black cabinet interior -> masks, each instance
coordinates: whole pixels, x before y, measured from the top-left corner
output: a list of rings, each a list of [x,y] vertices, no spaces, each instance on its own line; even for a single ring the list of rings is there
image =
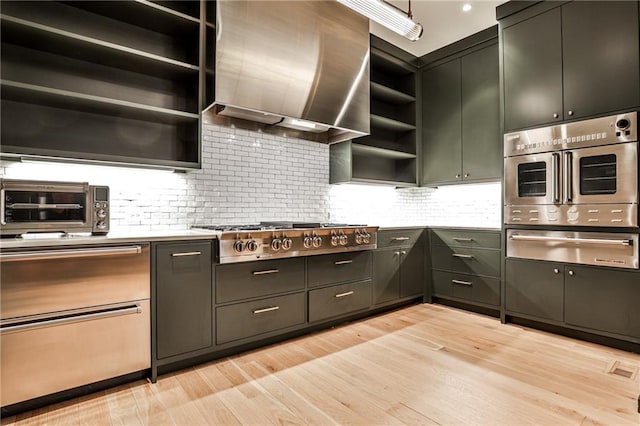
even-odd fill
[[[2,121],[12,126],[2,126],[2,153],[10,156],[33,155],[84,160],[155,165],[181,169],[199,168],[200,155],[201,41],[200,2],[69,1],[65,2],[40,2],[3,2],[1,21],[2,40],[1,55]]]

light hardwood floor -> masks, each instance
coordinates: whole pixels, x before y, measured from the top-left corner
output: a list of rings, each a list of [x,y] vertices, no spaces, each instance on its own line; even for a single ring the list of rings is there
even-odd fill
[[[163,376],[154,384],[140,381],[74,400],[4,419],[2,425],[68,424],[87,425],[115,424],[120,425],[324,424],[517,425],[640,425],[637,400],[640,389],[640,355],[516,326],[500,324],[497,319],[436,305],[415,305],[400,310]],[[610,373],[616,369],[632,372],[630,378]]]

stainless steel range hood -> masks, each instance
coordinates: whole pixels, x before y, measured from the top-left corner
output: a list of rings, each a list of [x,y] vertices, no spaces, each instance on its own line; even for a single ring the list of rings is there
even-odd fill
[[[337,142],[369,134],[369,25],[367,19],[333,0],[313,1],[257,1],[217,0],[216,5],[215,102],[204,111],[205,122],[239,127],[327,143]]]

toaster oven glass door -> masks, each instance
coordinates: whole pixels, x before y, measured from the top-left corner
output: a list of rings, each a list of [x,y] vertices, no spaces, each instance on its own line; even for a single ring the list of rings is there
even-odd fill
[[[4,190],[3,197],[3,222],[7,224],[32,224],[53,222],[58,223],[86,223],[89,209],[86,192],[72,192],[17,190]]]

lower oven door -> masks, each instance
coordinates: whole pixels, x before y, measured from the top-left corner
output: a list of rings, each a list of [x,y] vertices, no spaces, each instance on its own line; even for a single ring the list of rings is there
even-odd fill
[[[556,231],[518,230],[507,230],[507,257],[553,261],[634,269],[638,269],[638,234],[589,232]]]
[[[66,312],[62,315],[25,317],[8,325],[5,321],[0,328],[1,366],[1,406],[6,406],[56,392],[150,368],[150,305],[148,299],[124,304],[102,306],[80,312]]]

